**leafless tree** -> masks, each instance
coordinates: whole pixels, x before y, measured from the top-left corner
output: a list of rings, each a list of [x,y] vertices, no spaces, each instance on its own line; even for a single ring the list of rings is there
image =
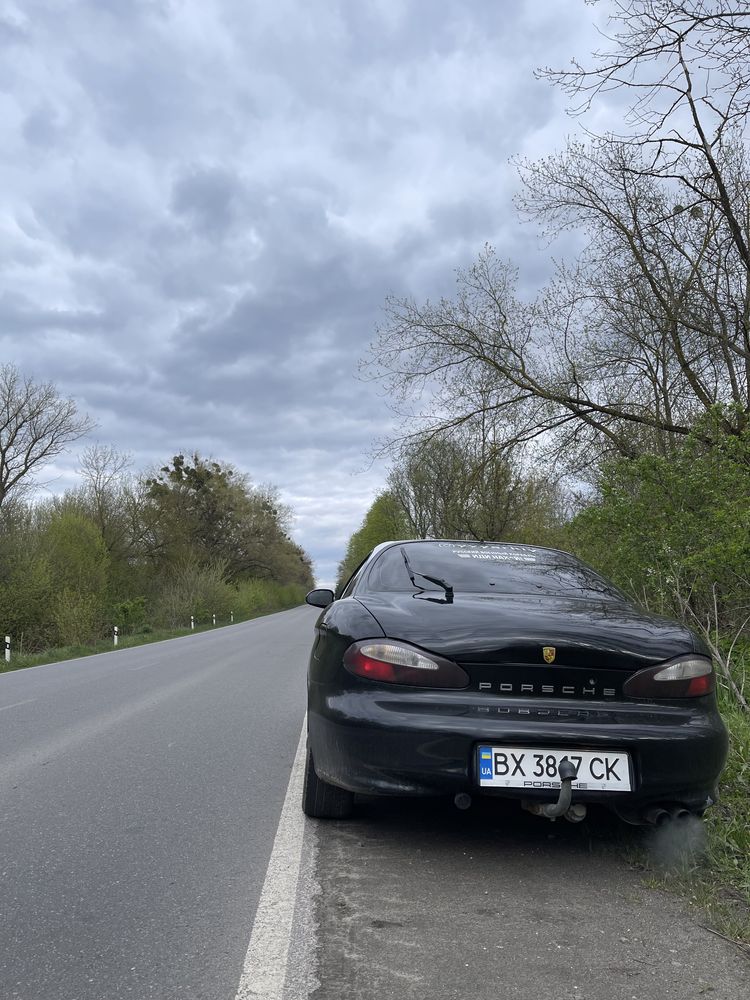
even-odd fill
[[[114,446],[96,442],[85,449],[80,458],[80,472],[83,479],[102,504],[109,492],[114,489],[121,483],[132,463],[132,456],[117,450]]]
[[[682,435],[696,416],[718,404],[726,407],[725,430],[733,434],[744,429],[750,409],[750,341],[748,334],[750,287],[741,256],[717,209],[712,206],[688,211],[675,200],[675,192],[641,171],[642,155],[631,146],[611,141],[590,146],[571,143],[564,153],[539,162],[520,164],[524,187],[520,200],[522,211],[556,229],[573,225],[585,230],[590,240],[574,272],[564,271],[546,295],[545,321],[555,340],[564,344],[571,378],[576,347],[589,362],[585,369],[610,398],[618,399],[623,418],[668,435]],[[749,228],[750,210],[746,186],[738,181],[749,177],[742,146],[724,150],[726,179],[732,178],[733,206],[746,234]]]
[[[393,399],[433,431],[459,426],[485,412],[504,427],[498,443],[509,448],[535,441],[551,464],[563,461],[579,473],[609,451],[632,457],[646,450],[668,454],[706,412],[720,412],[723,432],[741,434],[750,420],[750,174],[743,134],[750,92],[750,10],[728,0],[676,3],[665,0],[616,0],[610,51],[594,56],[595,68],[544,74],[581,98],[576,110],[584,110],[597,95],[614,88],[633,88],[634,100],[624,135],[590,136],[587,142],[570,141],[563,153],[518,164],[523,185],[518,206],[552,237],[569,228],[585,234],[586,245],[576,264],[564,266],[533,303],[518,299],[515,270],[487,248],[472,267],[459,273],[455,298],[420,305],[412,300],[389,300],[368,370],[385,381]]]
[[[649,176],[678,183],[686,194],[685,208],[709,211],[723,219],[746,271],[750,271],[750,245],[744,218],[737,212],[730,181],[725,174],[727,148],[735,147],[745,134],[750,108],[750,8],[741,0],[614,0],[603,48],[593,54],[592,64],[586,67],[574,59],[571,70],[539,70],[539,75],[561,86],[573,99],[572,114],[583,114],[599,97],[612,91],[630,92],[632,98],[621,135],[605,135],[637,146],[645,153],[638,169]]]
[[[438,434],[490,414],[496,427],[495,446],[503,449],[544,441],[543,460],[559,474],[561,462],[578,471],[597,461],[606,451],[631,456],[646,450],[668,452],[674,441],[686,435],[698,416],[720,403],[738,404],[724,416],[725,431],[738,432],[747,422],[748,373],[741,328],[738,341],[730,331],[731,301],[722,313],[715,293],[706,298],[701,289],[710,274],[687,275],[682,285],[671,270],[657,282],[653,265],[645,274],[624,253],[617,255],[611,233],[607,258],[582,260],[574,269],[564,270],[534,304],[521,301],[515,293],[515,270],[487,249],[469,270],[459,273],[455,299],[418,304],[412,300],[390,300],[370,361],[370,371],[386,381],[392,398]],[[656,294],[668,287],[667,299]]]
[[[490,421],[485,417],[453,431],[434,434],[427,433],[404,444],[388,477],[389,494],[404,514],[413,536],[484,540],[523,539],[531,533],[537,541],[556,524],[560,499],[558,485],[554,476],[530,474],[517,455],[511,455],[495,446]]]
[[[52,383],[36,383],[31,378],[23,376],[13,364],[0,365],[0,506],[29,486],[35,473],[91,430],[95,424],[86,416],[80,414],[73,399],[61,397]]]
[[[85,449],[81,456],[79,469],[84,485],[77,495],[84,508],[97,525],[110,555],[123,559],[131,558],[143,548],[147,534],[143,513],[146,501],[143,484],[129,472],[132,460],[130,454],[121,452],[111,445],[96,442]]]

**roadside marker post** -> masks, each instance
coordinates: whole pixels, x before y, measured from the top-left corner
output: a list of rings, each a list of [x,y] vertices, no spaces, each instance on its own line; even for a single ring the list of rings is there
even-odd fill
[[[215,612],[212,616],[212,623],[214,627],[216,624],[216,615]]]
[[[234,619],[233,612],[230,612],[230,623],[234,623]]]
[[[113,639],[114,647],[118,647],[119,630],[118,626],[114,625]]]
[[[190,626],[191,630],[194,630],[194,617],[192,614],[190,617]]]
[[[10,650],[11,640],[9,635],[5,635],[5,662],[8,663],[10,662]]]

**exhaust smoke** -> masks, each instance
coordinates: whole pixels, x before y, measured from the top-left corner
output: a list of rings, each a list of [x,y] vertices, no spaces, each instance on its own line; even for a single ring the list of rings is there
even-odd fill
[[[646,841],[650,859],[656,868],[666,871],[673,871],[690,867],[705,854],[707,847],[706,829],[700,818],[684,810],[673,810],[668,821],[659,823]]]

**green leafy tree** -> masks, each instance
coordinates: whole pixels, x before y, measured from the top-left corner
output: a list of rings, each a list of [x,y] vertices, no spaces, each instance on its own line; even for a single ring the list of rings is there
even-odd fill
[[[55,595],[49,566],[42,553],[31,548],[24,552],[17,551],[9,558],[4,560],[0,582],[0,626],[5,634],[11,635],[15,649],[35,651],[52,643],[55,638],[55,628],[51,611]]]
[[[692,614],[701,622],[718,613],[718,626],[729,631],[739,629],[747,615],[750,590],[750,436],[728,437],[719,433],[716,444],[709,448],[703,440],[712,433],[708,422],[704,422],[697,435],[692,437],[670,458],[649,454],[634,460],[619,459],[603,466],[597,498],[574,518],[567,529],[571,547],[648,606],[673,615]]]
[[[101,533],[95,524],[84,515],[68,510],[53,513],[40,538],[49,572],[53,592],[51,612],[56,631],[56,641],[62,645],[77,645],[95,639],[102,631],[109,594],[108,587],[109,557]]]
[[[196,559],[204,563],[220,563],[224,565],[227,577],[231,579],[263,571],[265,567],[261,554],[262,540],[277,528],[276,513],[269,498],[252,492],[246,477],[230,466],[203,459],[196,452],[189,461],[181,454],[174,457],[171,464],[161,468],[158,474],[146,480],[152,527],[151,553],[159,564],[181,563],[188,559]]]
[[[128,473],[129,459],[109,446],[95,445],[85,450],[80,463],[81,485],[43,502],[31,502],[15,490],[0,507],[0,627],[12,636],[15,650],[34,651],[56,645],[81,645],[110,633],[113,624],[124,632],[148,631],[153,624],[186,627],[192,614],[205,623],[214,613],[225,623],[233,611],[236,617],[293,605],[314,585],[310,562],[305,552],[290,538],[291,514],[272,486],[256,487],[229,465],[180,455],[154,475],[137,479]]]
[[[196,453],[189,460],[180,454],[145,482],[146,499],[145,516],[149,524],[147,532],[150,556],[156,567],[166,567],[194,562],[206,566],[222,565],[225,580],[231,582],[258,577],[313,586],[308,556],[288,537],[291,513],[280,501],[276,490],[270,486],[252,487],[248,478],[230,465],[204,459]]]
[[[84,515],[71,511],[65,511],[52,515],[41,535],[41,540],[54,585],[61,588],[66,587],[81,593],[106,594],[109,559],[104,541],[98,528]]]
[[[361,526],[350,538],[344,559],[339,565],[337,589],[341,587],[364,558],[376,545],[388,540],[412,537],[407,517],[402,507],[390,491],[384,491],[378,495],[369,508]]]

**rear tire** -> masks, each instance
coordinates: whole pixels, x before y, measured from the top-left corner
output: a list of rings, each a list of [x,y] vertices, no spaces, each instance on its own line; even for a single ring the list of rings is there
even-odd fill
[[[353,808],[354,794],[349,791],[330,784],[318,777],[315,770],[311,751],[308,747],[306,762],[302,805],[303,811],[308,817],[326,819],[344,819],[350,816]]]

